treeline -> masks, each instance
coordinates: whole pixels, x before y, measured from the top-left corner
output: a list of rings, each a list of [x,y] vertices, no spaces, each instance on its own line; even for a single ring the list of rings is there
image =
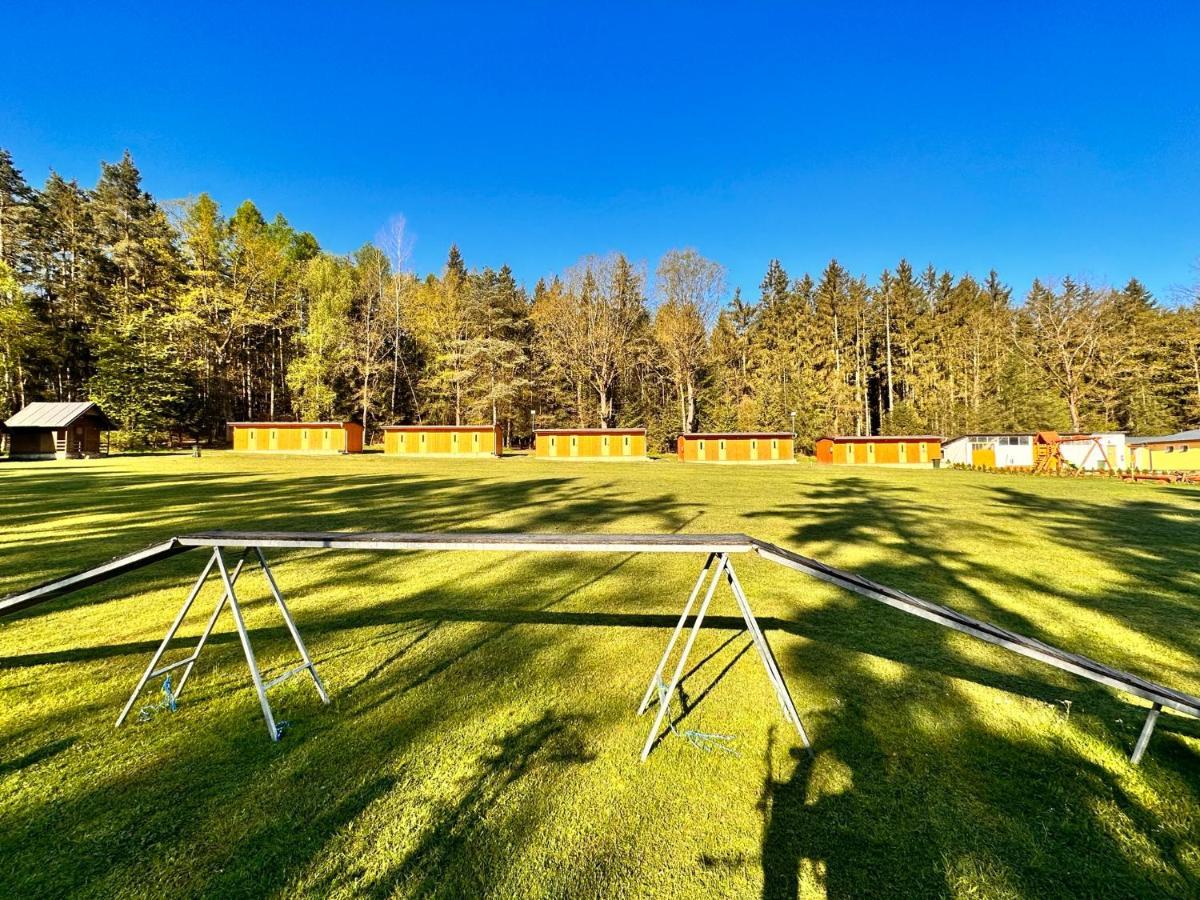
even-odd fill
[[[901,262],[871,282],[831,261],[818,277],[793,277],[771,260],[755,300],[727,294],[724,268],[691,250],[670,251],[651,272],[620,254],[588,258],[526,290],[507,268],[471,268],[453,246],[442,272],[421,276],[410,270],[402,220],[349,257],[330,253],[279,215],[268,221],[249,200],[227,217],[209,196],[162,205],[144,191],[132,158],[102,165],[96,186],[89,190],[54,173],[36,190],[0,149],[0,416],[32,400],[96,399],[121,425],[127,443],[148,444],[173,431],[207,438],[222,437],[226,420],[355,418],[372,431],[389,422],[500,423],[515,441],[528,439],[532,425],[646,425],[654,445],[665,446],[682,430],[796,429],[804,448],[822,433],[956,433],[1044,428],[1165,433],[1200,423],[1200,299],[1176,308],[1160,307],[1136,279],[1115,290],[1067,280],[1053,286],[1036,282],[1018,305],[993,270],[983,281]]]

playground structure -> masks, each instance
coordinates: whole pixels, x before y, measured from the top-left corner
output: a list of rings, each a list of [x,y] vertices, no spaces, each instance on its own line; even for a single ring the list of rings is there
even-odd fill
[[[1035,433],[1033,444],[1034,474],[1060,474],[1080,475],[1092,465],[1115,476],[1118,470],[1107,453],[1099,436],[1095,434],[1076,434],[1060,435],[1052,430]],[[1084,451],[1079,461],[1068,459],[1064,453],[1064,447],[1082,447]]]
[[[121,725],[149,679],[185,668],[171,699],[178,698],[224,608],[229,606],[271,740],[281,738],[266,692],[294,675],[309,674],[323,703],[330,700],[267,562],[265,549],[320,549],[354,551],[485,551],[509,553],[702,553],[706,559],[639,707],[639,715],[647,711],[657,692],[658,711],[641,753],[643,762],[661,735],[663,724],[717,587],[723,580],[728,584],[786,719],[796,730],[801,742],[812,753],[809,738],[766,638],[732,566],[732,555],[753,553],[763,559],[926,620],[1151,702],[1150,709],[1130,757],[1133,764],[1140,762],[1163,707],[1200,719],[1200,699],[1005,629],[743,534],[655,534],[451,533],[231,532],[215,531],[176,537],[75,574],[54,579],[0,600],[0,618],[197,548],[208,551],[209,559],[135,687],[116,724]],[[241,613],[235,586],[248,560],[258,563],[300,656],[300,664],[264,682]],[[213,570],[217,572],[224,591],[192,653],[177,662],[158,665]],[[690,616],[693,623],[669,682],[661,680]],[[240,557],[231,571],[226,559],[228,551],[240,551]],[[708,584],[698,609],[692,614],[706,580]]]

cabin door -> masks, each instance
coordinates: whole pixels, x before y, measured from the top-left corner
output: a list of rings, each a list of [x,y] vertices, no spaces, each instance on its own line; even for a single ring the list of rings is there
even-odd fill
[[[570,438],[570,457],[576,457],[579,455],[578,436],[572,435]]]
[[[869,442],[866,447],[867,455],[867,464],[875,464],[875,445],[873,442]]]
[[[919,459],[922,464],[928,461],[928,446],[926,442],[919,442]]]
[[[254,451],[258,449],[258,428],[249,428],[247,435],[247,445],[248,449]]]

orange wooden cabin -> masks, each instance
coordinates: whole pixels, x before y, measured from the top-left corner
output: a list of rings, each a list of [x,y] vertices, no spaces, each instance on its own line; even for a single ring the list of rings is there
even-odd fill
[[[540,429],[535,431],[535,457],[550,459],[575,459],[625,461],[646,459],[646,430],[642,428],[628,429]]]
[[[363,427],[356,422],[229,422],[230,438],[234,451],[261,452],[309,453],[361,453],[363,449]]]
[[[793,434],[783,432],[731,432],[727,433],[698,433],[680,434],[677,443],[677,453],[680,460],[684,462],[733,463],[795,463]]]
[[[427,425],[391,425],[383,428],[385,454],[409,456],[464,457],[502,456],[503,448],[503,433],[500,425],[431,426]]]
[[[941,459],[941,437],[930,435],[908,435],[904,436],[824,436],[816,441],[816,458],[819,463],[854,465],[927,466]]]

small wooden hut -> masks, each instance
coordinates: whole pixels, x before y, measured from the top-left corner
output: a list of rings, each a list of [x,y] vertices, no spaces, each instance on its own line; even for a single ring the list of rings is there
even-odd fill
[[[819,463],[854,465],[928,466],[940,462],[942,437],[931,435],[878,436],[844,436],[824,436],[816,441],[816,458]]]
[[[11,459],[51,459],[94,458],[108,453],[106,432],[115,430],[116,426],[94,402],[32,402],[3,423],[9,437],[9,454]]]
[[[257,452],[307,453],[361,453],[363,449],[363,427],[356,422],[229,422],[230,440],[234,451]]]
[[[453,457],[474,457],[501,456],[503,451],[503,433],[500,425],[435,426],[431,425],[392,425],[383,427],[385,454],[408,456]]]
[[[642,428],[629,428],[597,429],[578,428],[574,429],[540,429],[535,431],[535,457],[550,459],[584,459],[596,461],[646,460],[646,430]]]
[[[681,462],[733,463],[795,463],[793,434],[784,432],[731,432],[727,433],[689,433],[680,435],[677,442],[677,453]]]

